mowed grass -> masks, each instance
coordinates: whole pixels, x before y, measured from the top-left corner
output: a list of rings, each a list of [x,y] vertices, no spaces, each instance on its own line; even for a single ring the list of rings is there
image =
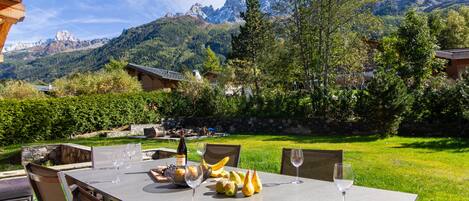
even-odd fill
[[[352,164],[356,174],[356,185],[419,194],[419,201],[456,201],[469,200],[469,139],[439,138],[414,138],[396,137],[381,139],[375,136],[353,136],[349,137],[339,136],[302,136],[280,135],[257,135],[239,134],[223,138],[209,139],[194,141],[188,141],[189,152],[189,160],[199,160],[195,150],[196,142],[236,144],[242,145],[240,164],[241,168],[254,169],[276,173],[280,172],[281,148],[292,148],[335,150],[342,149],[345,153],[344,160]],[[119,138],[119,139],[93,138],[61,141],[91,146],[99,146],[141,142],[144,149],[161,147],[176,148],[177,142]],[[20,145],[3,147],[0,154],[0,161],[20,150]],[[10,166],[3,163],[0,167],[14,168],[19,166]],[[58,143],[58,141],[46,143]]]

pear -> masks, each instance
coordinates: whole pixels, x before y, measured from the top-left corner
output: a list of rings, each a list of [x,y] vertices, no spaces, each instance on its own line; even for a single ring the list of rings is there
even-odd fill
[[[226,183],[226,181],[224,180],[219,180],[216,184],[216,192],[220,194],[224,194],[225,192],[225,187],[224,187]]]
[[[247,171],[244,182],[244,185],[242,189],[242,194],[243,192],[244,196],[248,197],[252,196],[255,192],[255,190],[251,180],[250,173],[251,172]]]
[[[255,191],[255,193],[260,193],[262,190],[262,184],[260,179],[258,175],[256,170],[255,169],[252,177],[252,183],[254,187]]]
[[[242,185],[243,183],[243,182],[240,177],[236,172],[232,171],[230,171],[230,181],[232,181],[237,185]]]
[[[240,171],[237,172],[237,173],[241,179],[242,182],[244,182],[245,178],[245,173],[244,173]]]
[[[230,197],[234,197],[236,194],[238,190],[238,188],[237,184],[234,183],[236,182],[231,181],[227,181],[224,186],[225,194],[226,196]]]

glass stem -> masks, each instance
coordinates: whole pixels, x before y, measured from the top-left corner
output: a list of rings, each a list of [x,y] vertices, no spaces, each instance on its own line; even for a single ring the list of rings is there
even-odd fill
[[[344,190],[342,193],[343,197],[343,201],[345,201],[346,193]]]
[[[192,201],[194,201],[195,193],[195,187],[193,190],[192,197]]]
[[[297,174],[296,178],[296,182],[299,183],[299,167],[296,167],[296,174],[297,172],[296,176]]]

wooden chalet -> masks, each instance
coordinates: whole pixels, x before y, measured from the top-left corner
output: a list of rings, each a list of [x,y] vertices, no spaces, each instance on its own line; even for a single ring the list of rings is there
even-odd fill
[[[436,57],[438,58],[445,59],[449,61],[447,66],[446,71],[449,77],[456,79],[460,78],[462,74],[469,66],[469,49],[453,49],[451,50],[446,50],[436,51]]]
[[[23,20],[25,16],[25,8],[22,2],[22,0],[0,0],[0,50],[3,50],[4,45],[11,27],[12,27],[12,25],[17,23],[23,21]],[[3,59],[3,54],[0,54],[0,62],[3,62],[4,58]]]

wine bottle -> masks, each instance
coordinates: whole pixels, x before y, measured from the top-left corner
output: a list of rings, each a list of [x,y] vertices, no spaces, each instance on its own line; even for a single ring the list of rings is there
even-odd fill
[[[187,162],[187,149],[186,145],[183,131],[180,132],[180,137],[179,144],[177,149],[176,162],[176,166],[180,167],[185,166],[186,166]]]

